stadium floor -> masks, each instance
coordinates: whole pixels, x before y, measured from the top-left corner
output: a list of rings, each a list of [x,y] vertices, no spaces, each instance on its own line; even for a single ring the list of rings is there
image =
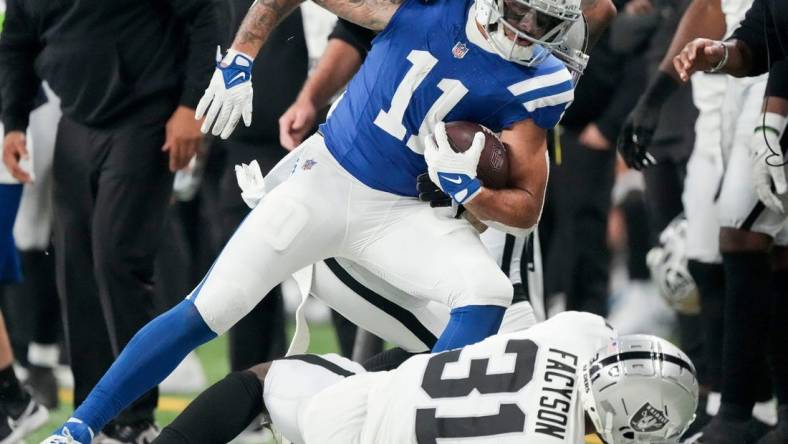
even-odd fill
[[[225,337],[221,337],[198,349],[197,354],[204,368],[209,384],[216,382],[224,376],[229,370],[227,359],[227,343]],[[47,437],[49,433],[66,420],[71,412],[73,396],[70,390],[60,389],[61,407],[50,413],[50,421],[37,432],[28,437],[25,441],[30,444],[35,444]],[[158,425],[162,427],[172,421],[190,402],[193,396],[178,396],[162,395],[159,400],[159,406],[156,415]],[[337,342],[332,328],[328,325],[310,325],[312,336],[312,345],[309,352],[324,353],[337,350]],[[586,438],[586,444],[602,444],[599,440],[592,438]]]

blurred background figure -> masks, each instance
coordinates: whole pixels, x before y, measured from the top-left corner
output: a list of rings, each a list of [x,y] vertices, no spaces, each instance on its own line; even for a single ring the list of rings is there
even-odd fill
[[[16,285],[4,287],[2,303],[15,354],[26,375],[25,382],[37,400],[49,409],[57,408],[59,403],[57,382],[54,371],[59,362],[60,346],[63,336],[59,303],[55,279],[55,260],[51,245],[52,223],[52,164],[56,130],[61,114],[59,100],[44,82],[39,91],[35,109],[31,112],[27,143],[30,159],[31,170],[34,180],[25,184],[19,210],[14,226],[14,239],[20,255],[24,279]]]
[[[607,316],[611,256],[607,244],[608,215],[611,207],[611,192],[614,184],[616,155],[613,143],[626,115],[634,104],[634,97],[639,87],[638,77],[630,74],[637,60],[634,55],[617,53],[611,48],[610,34],[607,30],[593,49],[592,55],[584,74],[575,90],[575,100],[564,116],[559,126],[548,140],[550,153],[551,166],[544,211],[540,224],[541,243],[545,259],[545,294],[551,298],[552,311],[564,309],[586,311],[603,316]],[[615,2],[620,11],[626,2]]]
[[[171,192],[172,172],[185,167],[203,140],[192,112],[209,77],[217,39],[217,19],[211,0],[174,0],[151,5],[131,1],[115,2],[89,1],[62,3],[11,0],[8,4],[5,24],[0,42],[0,66],[5,130],[4,159],[14,174],[15,163],[26,155],[25,130],[42,77],[60,98],[63,115],[58,127],[53,166],[56,265],[58,289],[63,307],[69,356],[75,383],[74,403],[78,406],[132,335],[153,315],[153,262],[162,232],[164,214]],[[111,443],[148,441],[156,434],[153,413],[158,398],[155,389],[121,414],[117,421],[108,425],[100,439]],[[23,182],[30,178],[15,174]]]

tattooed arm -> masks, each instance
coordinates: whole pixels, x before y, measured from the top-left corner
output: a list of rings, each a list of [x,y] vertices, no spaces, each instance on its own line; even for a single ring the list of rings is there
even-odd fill
[[[249,55],[255,56],[263,45],[274,28],[304,0],[256,0],[250,8],[238,32],[232,45],[233,49]],[[313,0],[319,5],[335,14],[359,25],[374,30],[383,30],[403,0]]]

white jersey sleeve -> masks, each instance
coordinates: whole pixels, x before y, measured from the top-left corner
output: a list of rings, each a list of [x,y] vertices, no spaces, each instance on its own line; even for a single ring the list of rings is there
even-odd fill
[[[584,442],[584,414],[578,395],[578,369],[614,336],[613,330],[598,316],[568,311],[525,331],[499,335],[465,348],[433,355],[421,355],[410,359],[368,391],[367,415],[360,439],[361,443],[494,443],[513,443],[534,442],[547,444]]]

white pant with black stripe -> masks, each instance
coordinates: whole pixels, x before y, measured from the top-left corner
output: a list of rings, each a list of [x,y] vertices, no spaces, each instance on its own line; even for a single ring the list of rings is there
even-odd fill
[[[331,257],[346,258],[411,297],[436,302],[450,308],[472,305],[509,306],[512,296],[512,284],[486,250],[474,228],[466,220],[441,217],[427,205],[413,198],[399,196],[369,188],[345,171],[327,150],[321,136],[315,135],[302,144],[290,176],[267,194],[236,231],[204,279],[189,296],[207,324],[214,332],[221,334],[252,309],[269,290],[299,269]]]

